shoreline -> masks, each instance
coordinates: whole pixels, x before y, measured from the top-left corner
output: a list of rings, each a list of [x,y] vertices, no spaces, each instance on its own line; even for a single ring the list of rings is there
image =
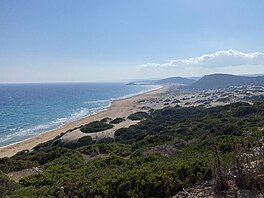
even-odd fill
[[[73,122],[81,120],[94,115],[101,112],[106,111],[107,111],[114,101],[118,101],[131,98],[138,96],[143,95],[150,92],[162,89],[163,87],[164,89],[164,85],[157,85],[158,87],[150,89],[146,91],[141,91],[134,94],[129,94],[124,96],[118,97],[113,99],[113,98],[105,100],[106,102],[107,100],[108,104],[104,106],[99,107],[98,110],[99,108],[101,109],[90,114],[86,115],[83,117],[78,118],[67,122],[65,122],[59,126],[57,126],[57,127],[42,131],[38,134],[36,134],[23,140],[18,141],[13,143],[7,144],[9,145],[0,146],[0,159],[1,157],[1,149],[17,144],[21,142],[23,142],[36,136],[41,135],[48,132],[53,132],[51,131],[57,130],[61,128],[65,127],[65,125],[70,124]]]
[[[29,150],[41,143],[43,143],[52,139],[61,134],[66,132],[67,130],[75,128],[93,121],[100,120],[106,117],[110,117],[114,118],[121,117],[126,117],[132,113],[141,110],[135,107],[134,102],[152,97],[156,97],[160,94],[166,92],[168,87],[162,86],[148,91],[124,98],[117,99],[111,101],[109,106],[105,109],[80,119],[67,123],[66,123],[58,128],[51,130],[43,132],[42,133],[24,140],[15,143],[0,147],[0,158],[6,157],[10,157],[23,150]]]

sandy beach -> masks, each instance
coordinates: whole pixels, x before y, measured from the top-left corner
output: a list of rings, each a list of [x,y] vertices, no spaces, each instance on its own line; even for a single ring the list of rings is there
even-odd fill
[[[0,158],[6,157],[10,157],[20,151],[25,150],[29,150],[41,143],[45,142],[54,138],[62,133],[65,133],[66,131],[94,121],[100,120],[104,118],[109,117],[113,119],[118,117],[122,117],[126,118],[128,116],[132,113],[142,110],[141,101],[152,99],[156,99],[167,91],[168,87],[163,87],[158,89],[142,94],[131,97],[124,99],[112,101],[111,105],[107,110],[99,112],[95,114],[76,121],[70,122],[59,128],[51,131],[45,132],[41,134],[25,140],[11,145],[5,146],[0,148]],[[123,127],[127,127],[131,125],[138,123],[131,121],[126,120],[126,121],[117,126],[111,130],[95,134],[87,134],[95,138],[99,135],[104,136],[104,134],[109,134],[105,136],[110,136],[114,134],[114,130]],[[78,138],[82,136],[82,134],[75,133],[71,133],[70,137],[65,136],[65,140],[70,139]]]
[[[180,90],[170,85],[166,85],[161,88],[142,94],[119,100],[112,101],[111,105],[107,110],[99,112],[95,114],[76,121],[70,122],[59,128],[51,131],[45,132],[41,134],[20,142],[0,148],[0,158],[12,156],[18,152],[24,150],[29,150],[41,143],[45,142],[54,138],[62,133],[64,133],[69,130],[73,130],[65,134],[60,138],[64,141],[74,141],[84,136],[88,135],[95,139],[99,139],[107,137],[113,137],[116,130],[130,126],[138,123],[138,121],[133,121],[126,118],[131,114],[140,111],[144,111],[146,112],[152,109],[159,109],[170,106],[172,107],[179,106],[185,107],[196,106],[203,106],[207,108],[225,105],[236,102],[250,102],[246,97],[264,95],[264,89],[262,90],[250,86],[246,88],[242,87],[233,88],[222,90],[211,90],[200,92],[193,92]],[[114,127],[108,130],[94,133],[84,133],[80,131],[79,127],[88,123],[101,120],[107,117],[113,119],[121,117],[121,118],[125,118],[125,121],[114,125]]]

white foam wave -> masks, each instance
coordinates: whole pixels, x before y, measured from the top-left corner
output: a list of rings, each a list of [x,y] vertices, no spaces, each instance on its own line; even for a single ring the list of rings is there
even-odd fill
[[[93,100],[91,101],[85,101],[84,104],[94,104],[107,103],[110,101],[108,100]]]
[[[8,129],[10,131],[14,131],[18,129],[16,128],[12,128]]]
[[[68,117],[57,118],[57,119],[49,123],[43,124],[38,125],[30,128],[24,128],[16,129],[18,128],[13,128],[10,132],[12,131],[12,133],[7,134],[5,137],[1,137],[0,139],[0,143],[3,143],[9,141],[18,137],[30,137],[44,132],[50,130],[61,127],[63,124],[77,120],[82,118],[96,113],[107,109],[108,105],[107,106],[103,106],[95,108],[89,108],[91,109],[86,108],[82,108],[77,112],[73,113]]]
[[[152,91],[162,88],[163,86],[158,85],[154,86],[153,84],[153,88],[145,90],[138,92],[130,94],[129,94],[122,96],[114,98],[112,98],[104,100],[97,100],[87,101],[83,103],[85,104],[95,104],[106,103],[110,103],[115,100],[119,100],[131,97],[142,94]]]
[[[0,143],[4,143],[5,142],[10,141],[14,142],[17,137],[20,137],[20,139],[24,137],[26,138],[34,136],[44,132],[50,130],[61,127],[63,124],[67,123],[98,113],[99,111],[103,111],[107,109],[111,105],[111,101],[123,99],[131,97],[151,91],[161,88],[163,86],[155,86],[154,88],[139,92],[132,94],[127,94],[127,95],[115,98],[112,98],[108,100],[100,100],[88,101],[84,103],[87,104],[102,104],[98,107],[92,108],[82,108],[78,110],[79,111],[73,113],[68,117],[57,118],[56,120],[50,122],[45,124],[41,124],[30,128],[13,128],[9,129],[10,133],[9,133],[4,137],[0,137]],[[106,105],[101,105],[104,104]]]

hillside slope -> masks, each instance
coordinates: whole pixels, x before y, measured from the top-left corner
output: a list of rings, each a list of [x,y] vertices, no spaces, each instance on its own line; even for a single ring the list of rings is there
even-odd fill
[[[175,84],[190,85],[194,83],[195,82],[196,82],[195,80],[187,78],[181,77],[172,77],[168,78],[155,81],[156,84],[166,84],[170,83]]]
[[[211,89],[224,88],[232,86],[234,86],[253,85],[264,85],[264,76],[250,77],[243,76],[239,76],[227,74],[213,74],[211,75],[207,75],[201,78],[201,79],[194,83],[190,86],[191,88],[200,89]]]

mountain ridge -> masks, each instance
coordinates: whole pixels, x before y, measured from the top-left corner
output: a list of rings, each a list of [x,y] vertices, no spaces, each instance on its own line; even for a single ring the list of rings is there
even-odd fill
[[[170,77],[162,79],[156,80],[148,80],[136,81],[128,83],[127,85],[144,85],[161,84],[172,84],[185,85],[189,85],[193,84],[196,80],[188,78],[182,77],[176,76],[178,77]]]
[[[233,86],[253,85],[264,85],[264,76],[248,77],[250,76],[241,76],[229,74],[209,74],[211,75],[206,75],[199,80],[193,83],[190,87],[190,88],[197,89],[212,89],[225,88]]]

